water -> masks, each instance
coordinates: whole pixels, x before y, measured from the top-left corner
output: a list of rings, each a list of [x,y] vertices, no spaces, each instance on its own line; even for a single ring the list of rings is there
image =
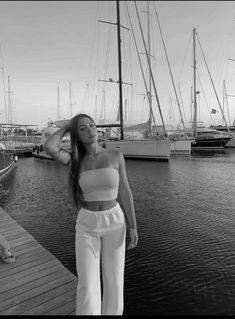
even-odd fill
[[[173,157],[169,163],[152,161],[126,160],[127,172],[134,199],[139,235],[139,244],[135,249],[127,251],[125,277],[125,315],[155,315],[235,315],[235,199],[234,192],[235,170],[235,150],[228,149],[221,153],[196,154],[190,157]],[[74,248],[76,210],[72,205],[68,192],[67,168],[53,161],[45,161],[33,158],[20,158],[16,170],[6,184],[6,188],[10,187],[10,191],[2,205],[3,209],[61,261],[69,270],[76,274]]]

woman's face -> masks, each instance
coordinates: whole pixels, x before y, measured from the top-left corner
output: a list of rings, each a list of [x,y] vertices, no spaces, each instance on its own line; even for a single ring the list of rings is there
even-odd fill
[[[86,117],[82,117],[78,122],[78,137],[81,142],[85,144],[91,144],[96,142],[98,137],[96,125],[95,124],[90,118]]]

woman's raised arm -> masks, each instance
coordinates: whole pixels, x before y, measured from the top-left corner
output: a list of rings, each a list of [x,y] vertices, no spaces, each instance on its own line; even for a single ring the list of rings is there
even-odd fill
[[[70,160],[70,152],[65,150],[60,147],[60,142],[64,135],[70,131],[70,127],[69,123],[59,129],[54,133],[50,136],[44,144],[44,148],[46,152],[50,155],[56,160],[61,163],[65,165],[68,165]]]

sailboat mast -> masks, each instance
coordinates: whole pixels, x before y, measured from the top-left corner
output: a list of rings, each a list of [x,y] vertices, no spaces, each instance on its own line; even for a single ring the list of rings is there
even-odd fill
[[[149,124],[149,128],[150,136],[152,133],[152,124],[151,126],[152,120],[152,103],[151,86],[151,75],[149,70],[149,91],[148,90],[149,98],[149,106],[150,111]],[[150,13],[150,3],[148,0],[147,4],[148,8],[147,12],[148,16],[148,45],[149,63],[149,69],[151,68],[151,54],[150,37],[150,17],[149,19]]]
[[[11,96],[10,81],[10,76],[8,76],[8,116],[9,122],[12,126],[12,107]]]
[[[59,91],[59,87],[57,87],[57,120],[60,120],[60,102]]]
[[[70,100],[69,98],[70,113],[70,118],[72,118],[72,101],[71,86],[71,82],[69,82],[69,96]]]
[[[196,88],[196,53],[195,42],[196,28],[193,28],[193,67],[194,73],[193,80],[194,98],[194,110],[193,125],[192,127],[194,132],[194,136],[196,136],[197,132],[197,102],[196,97],[197,93]]]
[[[12,136],[13,132],[13,128],[12,124],[13,126],[12,119],[12,106],[11,95],[10,80],[10,76],[8,76],[8,124],[10,124],[10,133],[11,131],[10,135]],[[13,140],[9,140],[8,143],[9,141],[9,145],[12,149],[13,147]]]
[[[121,140],[125,139],[124,138],[123,129],[123,107],[122,98],[123,100],[122,93],[122,76],[121,57],[121,39],[120,20],[120,13],[119,2],[118,0],[116,1],[117,17],[117,36],[118,54],[118,62],[119,80],[119,102],[120,116]]]

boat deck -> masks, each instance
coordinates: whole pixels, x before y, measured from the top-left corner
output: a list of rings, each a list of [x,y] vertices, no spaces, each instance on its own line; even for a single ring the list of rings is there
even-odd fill
[[[0,258],[0,315],[75,315],[76,299],[76,293],[77,277],[73,274],[65,267],[48,251],[41,245],[23,228],[18,224],[4,211],[0,207],[0,234],[4,236],[10,244],[12,252],[16,258],[15,262],[11,264],[5,264]]]
[[[54,160],[53,158],[44,151],[43,151],[39,153],[35,151],[33,152],[32,153],[32,157],[39,158],[39,159]]]

